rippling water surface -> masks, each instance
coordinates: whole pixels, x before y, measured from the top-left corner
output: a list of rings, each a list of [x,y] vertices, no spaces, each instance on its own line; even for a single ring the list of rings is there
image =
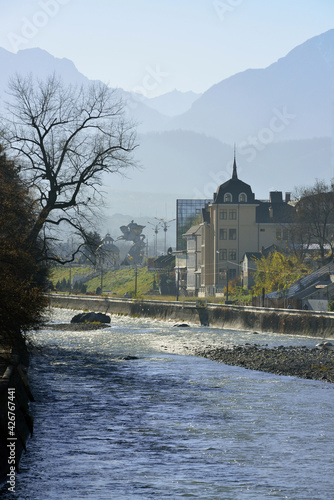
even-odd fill
[[[31,385],[36,401],[30,406],[35,420],[35,433],[21,462],[21,472],[18,476],[16,498],[34,500],[103,499],[163,499],[186,498],[235,500],[276,498],[280,499],[321,500],[333,498],[334,386],[327,383],[273,375],[225,365],[189,355],[199,346],[246,343],[277,345],[314,345],[317,340],[276,335],[254,335],[250,332],[238,332],[196,327],[185,329],[175,328],[171,323],[113,317],[110,329],[85,332],[58,331],[57,323],[68,321],[73,314],[69,311],[55,311],[53,315],[54,329],[42,331],[35,335],[35,341],[42,349],[33,356],[30,372]]]

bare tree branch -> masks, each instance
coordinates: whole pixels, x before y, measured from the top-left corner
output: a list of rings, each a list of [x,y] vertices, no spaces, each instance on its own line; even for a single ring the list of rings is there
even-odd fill
[[[112,90],[105,85],[97,83],[80,87],[65,86],[54,74],[45,81],[34,80],[31,76],[26,78],[17,75],[10,81],[9,92],[10,99],[7,105],[8,116],[2,118],[1,136],[9,155],[20,162],[22,175],[34,196],[39,208],[29,238],[32,244],[37,240],[43,228],[64,223],[73,226],[72,220],[83,218],[85,209],[92,210],[93,206],[92,196],[88,194],[89,190],[95,190],[95,195],[99,192],[97,188],[101,185],[101,174],[106,173],[122,173],[130,167],[134,167],[133,152],[137,146],[134,125],[125,119],[125,105],[116,90]]]
[[[321,264],[333,258],[334,244],[334,194],[333,183],[329,185],[323,181],[316,180],[315,185],[311,187],[302,187],[297,190],[296,195],[298,201],[296,205],[296,235],[300,242],[309,247],[312,243],[318,246]]]

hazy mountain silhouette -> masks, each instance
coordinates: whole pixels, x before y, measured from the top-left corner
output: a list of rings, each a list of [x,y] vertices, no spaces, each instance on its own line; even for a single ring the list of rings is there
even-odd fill
[[[315,177],[329,179],[333,177],[334,149],[332,140],[333,116],[334,29],[307,41],[265,69],[251,69],[228,78],[210,88],[202,96],[174,91],[149,101],[119,89],[120,94],[128,101],[128,112],[138,124],[139,149],[135,152],[143,168],[129,172],[127,180],[114,175],[104,178],[108,199],[108,214],[118,212],[158,216],[174,217],[176,197],[199,198],[210,198],[219,185],[230,177],[233,154],[233,143],[237,142],[237,158],[239,177],[251,185],[257,198],[267,198],[270,190],[293,191],[295,186],[313,183]],[[42,49],[26,49],[14,54],[0,48],[0,102],[4,100],[9,77],[15,73],[26,74],[30,73],[42,79],[55,71],[66,83],[85,84],[90,81],[79,72],[71,60],[55,58]]]
[[[219,185],[231,177],[233,158],[233,146],[225,144],[216,139],[192,132],[179,130],[167,132],[146,134],[139,137],[139,146],[137,156],[143,166],[143,170],[131,171],[128,179],[113,178],[113,189],[128,189],[135,192],[148,191],[164,194],[173,193],[180,198],[211,198]],[[287,141],[268,144],[260,151],[237,150],[237,161],[239,178],[251,185],[256,196],[261,199],[269,197],[269,191],[274,190],[293,192],[296,186],[313,184],[315,177],[322,179],[331,179],[333,175],[331,145],[331,138],[316,138],[312,140],[303,140]]]
[[[54,73],[60,76],[65,83],[81,86],[90,83],[89,79],[77,70],[73,62],[65,58],[57,58],[53,56],[46,51],[38,48],[19,50],[16,55],[0,47],[0,65],[1,69],[0,82],[0,103],[7,100],[6,91],[10,78],[17,74],[24,76],[31,74],[40,79],[44,79],[48,76]],[[126,100],[129,104],[129,112],[131,116],[138,125],[138,129],[141,133],[150,130],[159,130],[166,125],[167,118],[141,101],[136,101],[132,98],[131,94],[120,89],[118,89],[120,96]]]
[[[147,98],[143,97],[142,99],[145,104],[146,105],[154,109],[160,113],[170,117],[179,115],[184,113],[190,109],[192,105],[202,94],[197,94],[191,91],[186,92],[182,92],[175,89],[175,90],[159,96],[152,98]]]
[[[228,143],[239,142],[246,148],[250,136],[265,143],[279,140],[312,138],[332,135],[333,123],[333,86],[334,64],[334,29],[323,34],[308,40],[265,69],[250,69],[232,76],[213,86],[196,100],[189,111],[169,121],[169,128],[191,130],[209,135]]]
[[[0,62],[1,66],[0,85],[1,92],[7,88],[9,79],[17,73],[21,75],[25,75],[32,74],[41,79],[45,78],[50,74],[55,73],[61,76],[65,83],[80,84],[84,84],[90,81],[77,70],[73,62],[65,58],[60,59],[52,56],[46,51],[39,48],[21,50],[14,54],[0,47]]]

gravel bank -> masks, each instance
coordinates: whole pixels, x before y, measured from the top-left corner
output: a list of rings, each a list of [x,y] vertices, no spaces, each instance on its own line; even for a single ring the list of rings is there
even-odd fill
[[[326,350],[320,350],[316,348],[296,347],[288,347],[280,346],[272,349],[257,345],[249,345],[244,346],[234,346],[230,348],[208,348],[196,351],[196,355],[227,364],[271,373],[281,375],[288,375],[308,379],[320,380],[334,383],[334,351]]]

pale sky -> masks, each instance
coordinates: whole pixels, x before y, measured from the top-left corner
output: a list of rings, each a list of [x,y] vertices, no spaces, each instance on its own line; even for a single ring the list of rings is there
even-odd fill
[[[12,52],[26,48],[39,47],[58,57],[71,59],[79,70],[90,79],[99,79],[114,87],[118,86],[130,91],[140,91],[150,98],[174,90],[202,92],[221,80],[245,69],[266,67],[301,43],[334,27],[334,0],[28,0],[1,0],[0,46]]]

